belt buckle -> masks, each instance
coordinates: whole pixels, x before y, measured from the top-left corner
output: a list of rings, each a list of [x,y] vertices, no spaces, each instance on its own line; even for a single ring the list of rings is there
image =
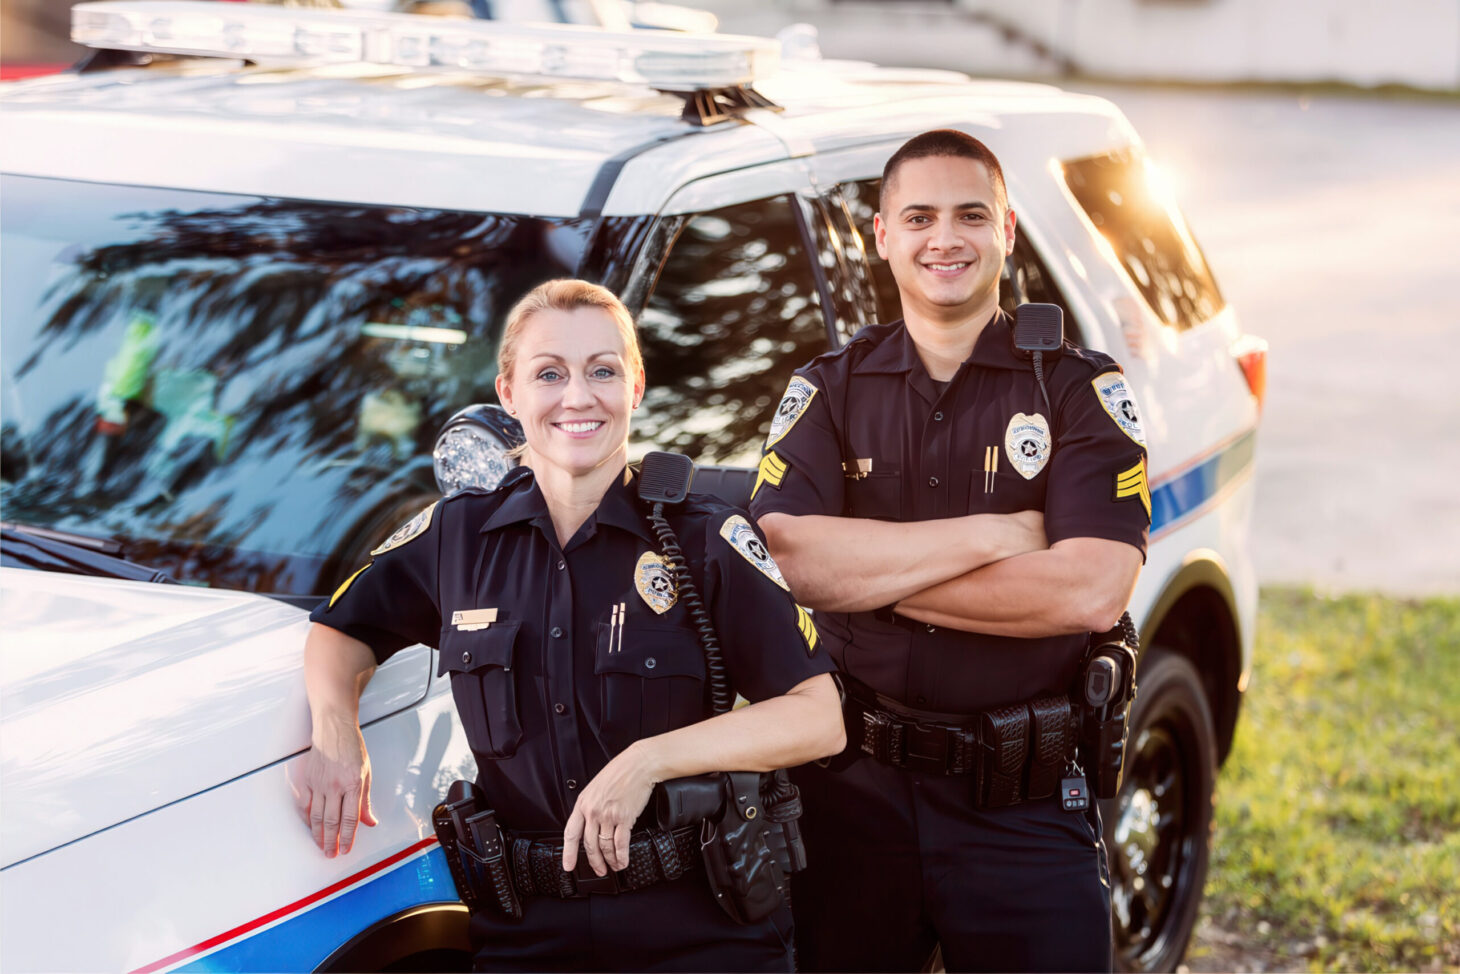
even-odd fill
[[[576,892],[580,894],[609,895],[616,895],[623,891],[616,873],[611,869],[601,878],[593,870],[585,855],[581,852],[573,872]]]
[[[950,728],[919,723],[905,724],[905,754],[902,767],[925,773],[943,775],[948,774],[948,761]]]

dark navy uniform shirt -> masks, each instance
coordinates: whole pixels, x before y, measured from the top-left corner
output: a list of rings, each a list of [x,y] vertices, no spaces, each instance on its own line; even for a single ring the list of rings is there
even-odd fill
[[[1043,363],[1052,410],[1045,406],[1029,360],[1013,349],[1011,319],[1000,313],[983,329],[968,360],[946,384],[931,379],[902,323],[868,326],[844,348],[818,357],[794,376],[773,421],[750,506],[755,518],[774,512],[917,521],[976,514],[1042,510],[1049,543],[1084,536],[1125,542],[1145,552],[1150,516],[1144,437],[1137,412],[1118,365],[1105,355],[1066,343],[1057,361]],[[987,635],[929,626],[883,611],[815,614],[816,626],[842,671],[913,708],[963,715],[1069,688],[1086,644],[1083,634],[1031,639]]]
[[[478,765],[478,780],[506,828],[560,832],[582,787],[629,743],[710,717],[703,648],[634,489],[617,480],[576,535],[560,548],[545,501],[530,471],[524,469],[490,492],[467,490],[437,503],[378,547],[371,561],[310,618],[368,643],[380,661],[413,642],[440,647],[439,675],[450,674],[455,702]],[[798,609],[747,515],[708,495],[692,493],[685,503],[665,508],[717,633],[731,686],[752,702],[772,697],[833,668],[804,610]]]

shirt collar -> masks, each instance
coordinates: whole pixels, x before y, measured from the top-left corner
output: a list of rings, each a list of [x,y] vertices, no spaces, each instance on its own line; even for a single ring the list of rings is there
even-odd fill
[[[905,324],[899,322],[896,328],[856,365],[853,371],[859,373],[909,374],[922,371],[922,363]],[[1027,366],[1025,360],[1018,356],[1012,345],[1012,327],[1009,316],[997,310],[981,331],[967,362],[981,366],[1021,370]]]
[[[511,473],[505,487],[511,491],[481,528],[481,534],[524,521],[540,522],[551,532],[551,520],[546,501],[529,468],[519,468],[523,473]],[[656,544],[645,514],[636,503],[632,479],[626,484],[621,474],[606,491],[596,510],[584,527],[591,530],[601,523],[625,530],[652,544]]]
[[[968,361],[973,364],[986,367],[1016,370],[1029,369],[1028,360],[1013,347],[1012,317],[999,310],[980,333]],[[1051,364],[1054,356],[1049,356]]]

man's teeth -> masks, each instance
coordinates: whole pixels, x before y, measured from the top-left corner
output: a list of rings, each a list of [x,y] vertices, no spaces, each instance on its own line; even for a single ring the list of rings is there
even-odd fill
[[[957,270],[968,266],[967,262],[958,262],[960,263],[934,264],[925,265],[931,269],[943,271],[948,270]]]
[[[556,424],[559,428],[571,433],[582,433],[592,431],[603,425],[601,421],[584,421],[582,422],[562,423]]]

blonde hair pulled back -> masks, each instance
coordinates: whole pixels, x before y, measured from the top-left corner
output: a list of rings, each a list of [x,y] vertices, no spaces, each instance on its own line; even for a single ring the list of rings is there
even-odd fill
[[[517,302],[508,314],[498,352],[498,372],[510,381],[516,362],[518,346],[524,328],[533,315],[546,310],[571,311],[581,308],[600,308],[614,320],[624,344],[629,377],[636,380],[643,370],[643,359],[633,318],[618,297],[602,286],[578,279],[556,279],[538,285]]]

